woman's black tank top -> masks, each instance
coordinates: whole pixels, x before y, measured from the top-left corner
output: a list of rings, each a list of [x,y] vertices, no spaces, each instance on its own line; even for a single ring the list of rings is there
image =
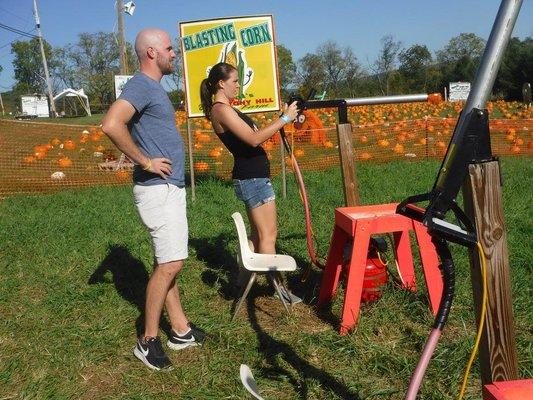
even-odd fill
[[[260,146],[254,147],[249,145],[241,140],[232,131],[228,130],[222,133],[217,135],[234,157],[234,164],[232,172],[232,179],[269,178],[270,176],[270,164],[264,149]],[[252,119],[238,110],[234,109],[242,120],[253,129],[255,130],[256,126]]]

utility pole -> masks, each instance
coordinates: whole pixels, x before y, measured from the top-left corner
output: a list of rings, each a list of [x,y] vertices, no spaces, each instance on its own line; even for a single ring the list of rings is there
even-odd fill
[[[2,99],[2,96],[0,92],[0,105],[2,109],[2,115],[4,115],[5,114],[4,107]]]
[[[35,24],[36,22],[37,35],[39,40],[42,59],[44,69],[46,85],[47,85],[49,100],[52,113],[52,116],[56,118],[57,114],[53,97],[51,82],[49,73],[47,63],[44,47],[42,39],[42,34],[40,26],[40,23],[37,6],[37,0],[33,0],[34,10]]]
[[[123,16],[124,8],[123,0],[116,0],[117,21],[118,31],[118,42],[120,58],[120,75],[127,75],[128,71],[126,59],[125,39],[124,26],[124,20]]]

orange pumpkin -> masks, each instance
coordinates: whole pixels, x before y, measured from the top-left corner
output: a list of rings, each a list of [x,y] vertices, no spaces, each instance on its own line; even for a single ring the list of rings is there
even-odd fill
[[[76,145],[74,141],[70,139],[69,139],[64,142],[64,149],[69,150],[74,150],[76,147]]]
[[[324,147],[327,148],[333,148],[334,146],[334,144],[330,141],[325,141],[324,143]]]
[[[32,155],[29,155],[23,158],[23,163],[27,165],[32,164],[36,162],[36,157]]]
[[[512,147],[511,145],[510,152],[514,154],[519,154],[521,152],[521,148],[519,146],[515,145],[513,145]]]
[[[130,177],[130,172],[126,171],[128,170],[121,169],[115,172],[117,173],[115,174],[118,179],[122,181],[128,180]]]
[[[67,168],[71,166],[72,166],[72,160],[69,160],[71,159],[67,157],[63,157],[59,159],[58,158],[58,163],[59,167],[63,168]]]
[[[377,144],[381,147],[388,147],[390,143],[388,140],[384,139],[379,139],[381,140],[378,140]]]
[[[47,149],[48,150],[46,146],[40,145],[36,145],[38,146],[34,146],[34,152],[37,153],[46,153]]]
[[[372,154],[371,154],[367,152],[364,152],[360,154],[359,158],[362,160],[368,160],[372,158],[373,157]]]
[[[400,154],[404,152],[404,146],[402,144],[398,143],[393,147],[393,152],[397,154]]]
[[[207,143],[211,141],[211,137],[207,134],[205,134],[201,133],[201,134],[197,136],[197,141],[203,143]]]
[[[34,155],[37,159],[41,159],[40,160],[45,158],[46,156],[46,152],[42,151],[36,151],[34,154]]]
[[[294,152],[295,157],[300,157],[304,156],[305,153],[304,150],[300,149],[296,149]]]
[[[209,170],[209,164],[205,162],[201,161],[194,163],[194,170],[198,172],[205,172]]]
[[[221,153],[218,149],[214,149],[209,152],[209,157],[213,158],[217,158],[220,157]]]

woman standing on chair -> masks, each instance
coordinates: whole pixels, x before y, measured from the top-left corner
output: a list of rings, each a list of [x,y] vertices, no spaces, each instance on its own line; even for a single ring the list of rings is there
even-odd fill
[[[214,130],[221,141],[234,157],[234,163],[232,175],[235,192],[238,198],[244,202],[251,228],[251,240],[254,247],[253,251],[266,254],[276,254],[275,246],[277,234],[277,221],[275,195],[270,179],[270,165],[266,154],[261,144],[270,138],[286,124],[293,121],[297,116],[298,112],[296,102],[288,106],[284,104],[282,116],[263,128],[258,129],[251,118],[232,107],[231,103],[238,93],[239,89],[239,79],[237,69],[228,63],[218,63],[212,67],[207,78],[202,81],[200,91],[203,110],[206,117],[210,120]]]

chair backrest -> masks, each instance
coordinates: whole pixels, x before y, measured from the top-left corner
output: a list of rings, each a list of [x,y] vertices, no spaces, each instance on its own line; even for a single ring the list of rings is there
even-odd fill
[[[248,243],[248,239],[247,235],[246,230],[242,216],[238,211],[232,214],[237,230],[241,255],[243,261],[253,255],[251,250]]]

